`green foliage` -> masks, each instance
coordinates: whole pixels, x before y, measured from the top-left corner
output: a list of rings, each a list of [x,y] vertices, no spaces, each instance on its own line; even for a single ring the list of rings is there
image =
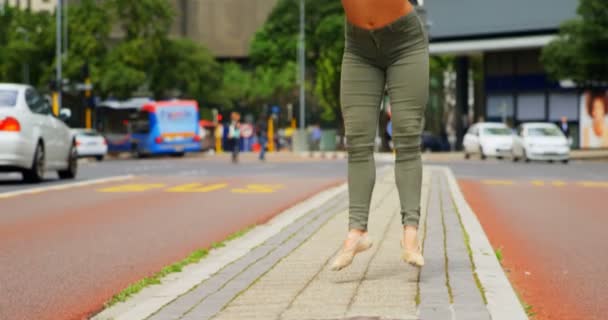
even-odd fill
[[[90,67],[90,74],[93,79],[98,79],[102,71],[100,68],[108,51],[107,46],[111,29],[111,17],[107,10],[98,6],[94,0],[83,0],[77,5],[69,5],[69,40],[68,57],[63,66],[64,76],[69,79],[80,79],[82,76],[82,68],[85,63],[89,63]]]
[[[340,2],[336,1],[316,0],[307,0],[306,5],[306,40],[307,82],[314,98],[311,104],[317,104],[322,108],[320,117],[323,122],[335,124],[340,114],[339,90],[340,74],[340,67],[344,42],[344,15]],[[283,99],[296,98],[296,66],[299,30],[299,2],[288,0],[279,0],[264,26],[256,33],[251,45],[251,58],[253,63],[263,69],[261,76],[273,74],[286,77],[289,82],[280,82],[281,86],[278,91]],[[284,75],[286,69],[293,70],[293,76]],[[264,88],[257,88],[263,91]]]
[[[84,65],[88,64],[91,77],[97,94],[103,97],[129,98],[135,92],[149,93],[157,98],[184,97],[211,104],[223,103],[221,66],[207,49],[187,39],[173,39],[168,36],[174,15],[170,2],[163,0],[110,0],[102,2],[94,0],[83,0],[69,6],[69,48],[63,63],[63,75],[73,83],[84,81],[82,70]],[[22,69],[25,64],[29,65],[31,83],[46,89],[48,82],[53,76],[55,65],[55,13],[43,12],[34,12],[6,6],[0,10],[0,62],[0,81],[23,82]],[[119,26],[118,35],[112,32],[115,26]]]
[[[608,3],[604,0],[580,0],[578,11],[579,18],[565,22],[561,27],[559,37],[543,49],[541,60],[550,76],[556,80],[571,79],[581,87],[590,87],[608,84],[608,60],[606,56],[608,49]]]
[[[315,34],[315,38],[325,39],[324,43],[320,48],[319,58],[316,61],[317,75],[315,89],[315,95],[318,99],[319,103],[322,108],[321,121],[328,123],[335,122],[337,119],[340,103],[339,99],[340,95],[340,86],[341,62],[344,50],[343,26],[345,18],[341,15],[329,15],[320,22]]]
[[[165,38],[169,31],[175,14],[169,1],[163,0],[140,0],[136,1],[126,0],[108,0],[106,3],[106,8],[113,13],[122,29],[125,33],[125,38],[127,41],[137,39],[159,40]]]
[[[42,85],[48,78],[48,74],[51,70],[50,66],[53,64],[54,54],[54,38],[52,30],[54,29],[54,19],[48,12],[32,12],[8,7],[4,7],[0,14],[0,48],[0,81],[9,82],[23,82],[23,67],[28,65],[30,82],[36,85]]]

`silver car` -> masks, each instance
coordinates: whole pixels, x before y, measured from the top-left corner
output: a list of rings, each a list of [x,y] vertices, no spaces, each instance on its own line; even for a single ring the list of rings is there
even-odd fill
[[[70,111],[66,109],[60,111],[61,119],[53,115],[52,108],[45,98],[30,86],[26,85],[0,83],[0,172],[21,172],[25,181],[32,182],[38,182],[42,180],[46,171],[57,171],[60,179],[73,179],[77,173],[77,154],[73,135],[68,127],[64,122],[70,115]]]

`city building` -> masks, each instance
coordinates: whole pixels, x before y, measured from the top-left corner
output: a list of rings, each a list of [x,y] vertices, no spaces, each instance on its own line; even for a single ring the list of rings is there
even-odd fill
[[[264,23],[278,0],[169,0],[175,11],[175,20],[171,31],[172,35],[191,39],[198,43],[205,45],[217,58],[238,59],[246,59],[249,54],[249,45],[255,33]],[[58,0],[0,0],[9,5],[36,10],[44,10],[53,11]],[[64,4],[74,3],[79,0],[64,0]],[[120,37],[120,33],[116,31],[115,36]]]
[[[56,4],[56,0],[3,0],[3,4],[7,4],[12,6],[19,7],[25,9],[27,8],[33,10],[53,10]]]
[[[578,136],[580,93],[577,89],[549,79],[540,62],[541,49],[556,37],[560,24],[569,19],[575,18],[578,1],[570,0],[514,0],[510,1],[498,0],[469,0],[463,1],[441,0],[427,0],[423,3],[427,13],[427,24],[429,28],[431,55],[456,55],[457,87],[457,110],[460,115],[467,114],[469,103],[468,75],[472,58],[483,59],[483,79],[477,88],[479,101],[474,120],[483,118],[492,121],[504,121],[512,125],[530,121],[545,121],[558,122],[561,117],[567,117],[574,137]],[[459,123],[460,137],[467,124]]]
[[[177,15],[172,34],[189,38],[208,47],[215,56],[219,58],[242,59],[248,57],[250,43],[255,33],[264,23],[278,0],[172,0]]]

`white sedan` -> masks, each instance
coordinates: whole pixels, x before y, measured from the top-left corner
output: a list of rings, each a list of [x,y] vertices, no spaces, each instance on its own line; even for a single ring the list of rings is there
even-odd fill
[[[75,177],[77,173],[77,155],[74,141],[71,131],[64,122],[70,115],[70,111],[66,109],[60,111],[63,121],[53,115],[51,107],[44,97],[39,94],[35,89],[27,85],[5,84],[0,84],[0,172],[21,172],[25,181],[32,182],[38,182],[43,179],[45,171],[57,171],[61,179],[70,179]]]
[[[91,157],[95,158],[99,161],[102,161],[108,152],[108,148],[106,140],[103,136],[96,131],[91,129],[73,129],[72,131],[75,137],[77,152],[79,158]]]
[[[472,155],[479,154],[482,160],[488,157],[496,157],[500,159],[506,156],[510,156],[513,143],[513,134],[510,128],[501,123],[478,123],[469,128],[464,138],[463,142],[465,158],[468,159]]]
[[[527,123],[519,126],[517,131],[517,135],[514,140],[513,154],[512,156],[514,161],[522,159],[528,162],[532,160],[561,161],[568,164],[570,153],[570,145],[568,140],[556,124],[550,123]]]

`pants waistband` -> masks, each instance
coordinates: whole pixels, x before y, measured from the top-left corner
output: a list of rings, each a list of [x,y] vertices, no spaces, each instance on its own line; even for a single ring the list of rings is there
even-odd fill
[[[369,29],[363,28],[353,24],[347,20],[346,24],[346,28],[350,30],[355,31],[358,33],[379,34],[381,33],[398,31],[410,23],[412,19],[417,19],[417,14],[415,10],[412,10],[411,12],[382,27],[374,29]]]

